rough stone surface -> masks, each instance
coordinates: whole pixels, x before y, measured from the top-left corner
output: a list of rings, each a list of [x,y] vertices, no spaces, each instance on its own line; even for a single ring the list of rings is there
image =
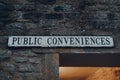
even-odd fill
[[[45,80],[45,54],[48,53],[120,53],[120,43],[119,45],[120,37],[120,13],[119,15],[120,9],[120,0],[0,0],[0,80]],[[108,48],[102,49],[104,50],[93,48],[85,48],[87,49],[79,48],[76,49],[72,48],[73,49],[65,48],[56,48],[52,49],[52,48],[46,50],[46,48],[12,48],[8,46],[7,47],[8,36],[53,36],[55,35],[60,35],[58,36],[66,35],[70,36],[101,35],[109,35],[114,38],[115,43],[115,47],[110,49]],[[119,72],[115,73],[119,75]],[[55,68],[56,72],[58,71]]]
[[[56,0],[36,0],[42,4],[49,5],[57,3],[56,2]]]
[[[24,63],[28,62],[28,58],[26,57],[14,57],[13,60],[17,63]]]

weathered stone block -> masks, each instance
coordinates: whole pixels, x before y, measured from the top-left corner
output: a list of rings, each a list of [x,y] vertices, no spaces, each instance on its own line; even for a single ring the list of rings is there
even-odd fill
[[[120,1],[118,0],[86,0],[86,2],[88,2],[90,4],[103,4],[110,5],[108,4],[113,5],[119,5],[120,3]]]
[[[4,24],[1,20],[0,22],[0,30],[1,30],[4,28]]]
[[[13,72],[17,71],[16,70],[16,69],[15,65],[11,63],[7,63],[6,65],[8,69],[8,71]]]
[[[55,4],[56,2],[56,0],[36,0],[42,4],[49,5]]]
[[[14,56],[25,57],[36,57],[38,55],[36,54],[31,51],[27,49],[28,50],[15,50],[13,53]]]
[[[3,80],[12,80],[12,76],[7,72],[5,72],[1,70],[0,71],[0,79]]]
[[[59,13],[48,13],[50,14],[45,14],[45,18],[48,19],[53,19],[62,20],[63,18],[63,14]]]
[[[115,14],[113,13],[109,13],[108,15],[107,13],[108,20],[114,20]]]
[[[82,10],[86,10],[85,9],[87,5],[86,1],[84,0],[80,0],[79,2],[79,6],[78,7],[80,11]]]
[[[5,45],[7,42],[7,37],[6,36],[2,36],[1,38],[0,36],[0,44],[3,44]],[[2,46],[3,46],[3,45],[2,45]]]
[[[10,60],[10,56],[1,56],[0,54],[0,61],[6,61]]]
[[[7,4],[3,2],[0,2],[0,10],[5,10],[10,11],[14,10],[14,9],[13,5]]]
[[[23,23],[19,23],[15,22],[17,23],[13,23],[6,25],[6,31],[7,33],[5,34],[10,35],[25,35],[26,31],[25,33],[25,25]]]
[[[0,55],[7,55],[11,56],[12,54],[12,52],[10,50],[6,49],[0,49]]]
[[[14,5],[13,5],[16,11],[31,11],[36,10],[35,4],[26,4],[22,5],[20,4],[16,4]]]
[[[31,30],[39,27],[37,24],[33,23],[25,23],[25,24],[27,30]]]
[[[41,75],[45,73],[33,73],[35,74],[30,73],[26,73],[25,76],[26,80],[45,80],[43,76],[45,75]]]
[[[9,12],[7,11],[0,11],[0,19],[3,18],[9,18],[8,15],[9,17]]]
[[[119,22],[120,24],[119,20],[111,20],[113,21],[105,20],[100,20],[92,21],[93,20],[89,21],[89,25],[92,26],[93,26],[93,28],[104,30],[111,30],[109,31],[117,29],[118,31],[120,28],[120,26]]]
[[[17,63],[24,63],[28,62],[28,57],[14,57],[13,60],[14,61]]]
[[[63,11],[63,7],[62,6],[58,6],[54,8],[54,11],[59,12]]]
[[[18,67],[18,71],[23,73],[27,73],[30,72],[28,73],[34,72],[39,73],[41,70],[42,69],[41,66],[34,64],[20,64]]]
[[[46,36],[44,35],[50,35],[50,30],[49,29],[41,28],[36,28],[31,30],[30,30],[28,34],[28,35],[35,36],[44,36],[42,35]]]
[[[23,80],[24,79],[23,76],[25,76],[21,73],[16,72],[16,74],[15,72],[12,78],[12,80]]]
[[[32,65],[28,64],[22,64],[18,66],[18,71],[21,72],[25,73],[26,72],[32,72],[33,70],[32,69]]]
[[[12,11],[10,15],[9,13],[9,17],[11,20],[11,22],[22,22],[23,20],[23,12],[21,11]]]
[[[41,64],[41,59],[39,57],[39,59],[36,57],[32,57],[34,58],[30,58],[29,61],[30,63],[37,64]]]
[[[23,18],[29,20],[27,21],[35,22],[39,22],[39,20],[43,14],[42,13],[32,12],[27,12],[29,13],[24,13]]]
[[[10,59],[12,52],[8,50],[3,49],[5,50],[0,50],[0,61],[6,61],[10,60]]]

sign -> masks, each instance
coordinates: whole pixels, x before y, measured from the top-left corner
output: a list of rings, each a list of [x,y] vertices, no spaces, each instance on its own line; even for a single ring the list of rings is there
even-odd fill
[[[8,46],[11,47],[113,47],[114,45],[113,38],[109,36],[9,36],[8,42]]]

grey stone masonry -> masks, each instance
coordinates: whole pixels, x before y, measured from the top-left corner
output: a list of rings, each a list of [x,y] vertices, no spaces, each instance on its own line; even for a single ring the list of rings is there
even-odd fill
[[[48,64],[45,56],[49,57],[49,59],[54,59],[48,56],[49,53],[119,53],[120,51],[120,45],[119,41],[120,41],[120,10],[120,0],[0,0],[0,80],[45,80],[49,78],[51,76],[47,73],[50,73],[47,68],[49,67],[45,65]],[[99,47],[98,49],[92,48],[75,48],[77,49],[71,48],[53,48],[55,49],[49,48],[33,48],[35,47],[27,48],[12,48],[7,45],[8,41],[8,36],[54,36],[56,35],[60,36],[65,35],[75,36],[104,35],[108,35],[114,38],[115,44],[116,45],[112,48],[106,48],[101,50]],[[55,73],[57,78],[53,78],[48,80],[59,80],[58,75],[58,70],[59,64],[54,64],[56,65],[51,67],[52,63],[49,68],[56,67],[54,72],[53,69],[50,69],[51,73]],[[48,60],[48,62],[52,62]]]
[[[0,0],[0,35],[2,36],[7,35],[5,36],[14,35],[81,35],[85,34],[88,35],[90,30],[91,32],[93,29],[98,30],[106,31],[115,30],[117,29],[118,31],[120,28],[120,15],[119,13],[120,9],[120,5],[119,0],[91,0],[93,1],[89,0],[10,0],[12,1],[4,0]],[[92,33],[91,33],[91,34],[95,35]]]

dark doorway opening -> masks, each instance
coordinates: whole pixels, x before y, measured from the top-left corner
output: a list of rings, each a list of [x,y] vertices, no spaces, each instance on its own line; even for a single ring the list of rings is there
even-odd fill
[[[119,53],[117,54],[111,54],[107,53],[109,54],[105,53],[107,54],[60,54],[59,57],[60,66],[70,67],[74,66],[72,67],[79,67],[77,66],[82,67],[84,66],[85,67],[89,66],[94,67],[116,67],[114,66],[119,67],[120,67],[120,54]]]
[[[107,73],[106,74],[107,76],[109,73],[113,73],[115,78],[116,76],[115,76],[116,74],[114,71],[116,71],[120,72],[120,62],[119,63],[120,59],[120,54],[109,54],[105,53],[107,54],[61,54],[59,55],[60,71],[60,80],[89,80],[88,77],[92,74],[96,75],[94,76],[99,75],[101,74],[94,74],[96,73],[100,71],[100,70]],[[118,74],[117,77],[119,77],[120,79],[120,74],[119,72],[119,76]],[[110,76],[112,76],[113,75],[108,75]],[[111,78],[113,77],[109,77]],[[119,78],[118,80],[120,80]],[[102,77],[102,74],[101,75]]]

